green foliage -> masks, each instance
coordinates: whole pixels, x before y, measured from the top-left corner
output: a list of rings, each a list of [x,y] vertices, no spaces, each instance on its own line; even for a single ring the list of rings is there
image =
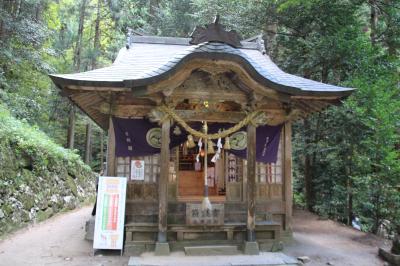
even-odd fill
[[[0,236],[10,231],[35,221],[41,221],[64,209],[71,209],[75,207],[81,202],[86,202],[92,200],[95,190],[95,176],[89,167],[82,162],[79,155],[58,145],[37,128],[30,126],[27,122],[15,119],[4,106],[0,104],[0,210],[1,214],[0,221]]]
[[[33,171],[37,170],[39,171],[43,168],[55,169],[62,168],[66,165],[68,166],[71,175],[78,176],[79,171],[90,171],[90,169],[87,165],[83,164],[78,154],[61,147],[55,143],[37,128],[32,127],[27,123],[13,118],[10,113],[5,107],[0,105],[0,138],[3,143],[10,145],[15,153],[21,155],[28,156],[33,168]],[[3,172],[0,172],[0,178],[7,178],[3,176]]]

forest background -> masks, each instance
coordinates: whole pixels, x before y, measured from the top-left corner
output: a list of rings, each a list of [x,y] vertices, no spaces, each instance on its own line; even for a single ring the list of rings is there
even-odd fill
[[[72,107],[67,98],[63,98],[48,77],[48,73],[69,73],[90,70],[111,64],[120,49],[125,45],[127,28],[132,28],[136,34],[188,37],[195,26],[211,22],[216,14],[220,14],[222,22],[229,28],[237,30],[244,39],[262,34],[268,54],[281,68],[290,73],[323,82],[357,88],[355,92],[341,104],[294,124],[294,203],[322,215],[348,224],[354,215],[361,218],[362,230],[376,232],[383,220],[388,220],[393,224],[400,224],[400,164],[399,160],[400,138],[400,1],[396,0],[213,0],[56,0],[0,0],[0,105],[8,110],[17,118],[42,130],[58,144],[75,150],[95,171],[101,171],[104,155],[106,134],[81,112]]]

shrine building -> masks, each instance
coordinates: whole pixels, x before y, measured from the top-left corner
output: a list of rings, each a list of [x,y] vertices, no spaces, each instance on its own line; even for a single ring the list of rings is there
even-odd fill
[[[269,251],[281,241],[291,236],[292,200],[292,180],[291,123],[312,113],[320,111],[333,104],[339,104],[353,89],[325,84],[286,73],[276,66],[267,55],[261,36],[243,42],[235,31],[228,31],[217,21],[204,27],[197,27],[190,38],[183,38],[128,35],[126,47],[122,48],[113,64],[104,68],[73,74],[49,75],[61,92],[103,129],[108,131],[108,142],[106,176],[127,177],[128,183],[126,195],[124,252],[130,255],[155,250],[157,254],[168,254],[170,250],[181,250],[186,247],[202,245],[229,245],[236,246],[247,254],[257,254],[260,250]]]

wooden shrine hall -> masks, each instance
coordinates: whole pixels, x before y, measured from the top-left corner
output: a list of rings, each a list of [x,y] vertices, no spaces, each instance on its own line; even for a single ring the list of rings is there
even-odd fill
[[[353,89],[325,84],[286,73],[277,67],[266,54],[261,36],[244,42],[235,31],[227,31],[217,20],[213,23],[195,29],[190,38],[182,38],[128,35],[126,47],[121,49],[114,63],[107,67],[75,74],[51,75],[52,80],[63,93],[67,97],[103,129],[108,131],[107,167],[106,172],[108,176],[126,177],[128,181],[125,215],[125,234],[124,251],[130,255],[155,250],[157,254],[168,254],[170,250],[181,250],[186,247],[204,245],[227,245],[236,246],[247,254],[258,254],[259,250],[269,251],[283,239],[291,236],[292,198],[291,122],[322,110],[332,104],[339,104]],[[137,161],[144,162],[144,175],[139,179],[133,169]]]

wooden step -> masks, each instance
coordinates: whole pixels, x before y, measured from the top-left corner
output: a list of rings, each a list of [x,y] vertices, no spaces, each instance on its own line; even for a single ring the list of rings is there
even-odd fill
[[[237,246],[229,245],[208,245],[206,246],[196,246],[184,247],[185,254],[188,256],[203,256],[222,255],[235,255],[240,253]]]

